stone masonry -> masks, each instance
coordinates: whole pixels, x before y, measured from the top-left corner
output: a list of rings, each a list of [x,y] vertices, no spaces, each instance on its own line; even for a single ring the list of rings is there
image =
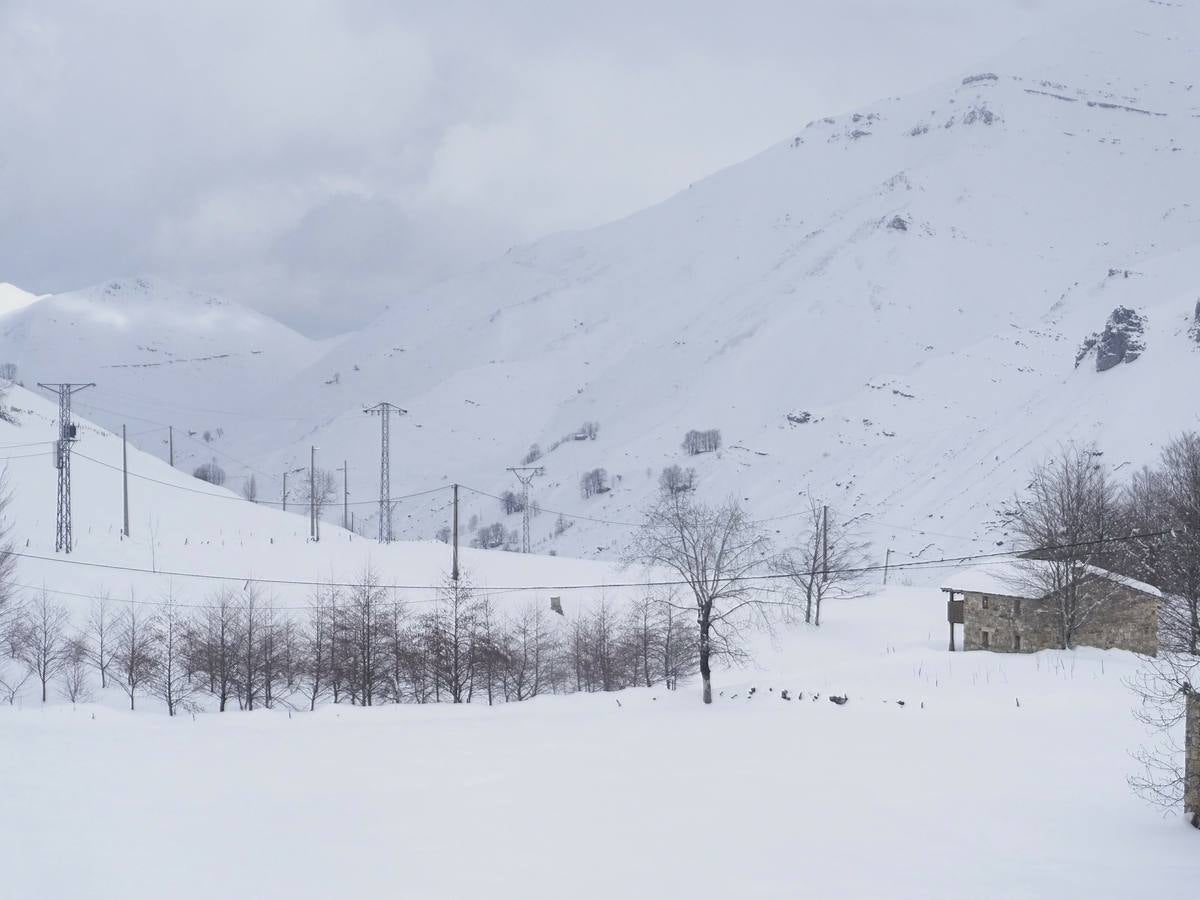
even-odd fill
[[[964,591],[963,645],[965,650],[988,649],[999,652],[1031,652],[1059,647],[1058,623],[1051,604],[1045,600]],[[1085,598],[1088,591],[1103,591],[1100,605],[1077,631],[1074,640],[1077,645],[1122,649],[1149,655],[1157,655],[1158,599],[1121,584],[1097,578],[1091,584],[1084,586]]]

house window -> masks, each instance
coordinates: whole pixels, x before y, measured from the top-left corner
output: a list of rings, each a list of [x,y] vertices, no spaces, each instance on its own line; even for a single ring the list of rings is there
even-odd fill
[[[1022,612],[1022,601],[1019,597],[1014,600],[1014,616],[1020,617]]]
[[[1021,635],[1017,633],[1014,637],[1014,650],[1018,652],[1022,650],[1021,639]]]
[[[989,599],[990,599],[988,595],[982,595],[982,609],[987,610],[989,609]]]
[[[990,648],[990,635],[988,631],[984,630],[981,633],[982,637],[981,639],[982,647],[986,649]]]

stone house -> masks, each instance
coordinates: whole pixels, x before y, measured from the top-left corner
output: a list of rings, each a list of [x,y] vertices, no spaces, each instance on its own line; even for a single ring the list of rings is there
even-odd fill
[[[1036,567],[1048,564],[1034,560],[1014,560],[960,571],[946,581],[941,589],[949,595],[947,617],[950,624],[950,649],[955,650],[955,625],[961,625],[963,650],[990,650],[998,652],[1029,652],[1060,647],[1059,621],[1053,596],[1039,592]],[[1157,654],[1159,606],[1163,595],[1153,586],[1089,565],[1082,580],[1080,608],[1087,610],[1074,634],[1075,645],[1121,649],[1149,655]]]

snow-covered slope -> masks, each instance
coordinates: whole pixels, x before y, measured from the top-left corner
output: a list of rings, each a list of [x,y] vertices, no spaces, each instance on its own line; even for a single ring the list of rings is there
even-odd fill
[[[0,318],[0,362],[16,363],[20,380],[31,387],[37,382],[96,382],[96,387],[76,398],[76,408],[107,427],[118,429],[125,423],[136,444],[166,453],[168,436],[161,423],[176,425],[176,462],[207,461],[213,456],[202,442],[204,433],[233,432],[258,419],[263,410],[255,399],[313,360],[324,348],[275,321],[232,302],[145,278],[133,278],[41,298]]]
[[[236,492],[202,482],[147,452],[129,450],[130,538],[122,536],[122,449],[120,437],[78,416],[79,438],[73,453],[72,478],[74,550],[70,557],[55,553],[56,472],[51,447],[56,434],[57,405],[19,387],[13,387],[6,400],[16,422],[0,420],[0,464],[10,499],[4,515],[18,556],[17,585],[26,598],[44,589],[80,621],[98,593],[156,602],[170,589],[182,603],[201,604],[222,587],[241,589],[248,579],[260,584],[277,605],[304,608],[314,588],[303,582],[356,581],[369,565],[396,598],[419,606],[430,601],[451,567],[451,549],[440,543],[395,543],[383,546],[324,522],[319,543],[309,540],[307,512],[247,502]],[[607,563],[462,549],[461,566],[479,587],[612,583],[621,576]],[[545,600],[545,591],[511,591],[498,596],[498,608]],[[428,512],[448,521],[447,495],[428,497]],[[568,618],[582,607],[566,603]]]
[[[911,555],[992,546],[1006,537],[989,526],[995,505],[1020,485],[1029,465],[1065,438],[1098,439],[1116,464],[1146,460],[1165,436],[1196,421],[1190,390],[1200,372],[1200,350],[1189,330],[1200,288],[1200,98],[1192,89],[1200,47],[1200,12],[1192,5],[1140,1],[1024,43],[947,85],[809,124],[789,140],[640,214],[595,230],[551,237],[397,304],[376,325],[345,341],[277,395],[272,408],[295,418],[230,446],[277,469],[305,458],[309,444],[318,444],[325,459],[349,459],[362,497],[377,481],[378,424],[360,414],[360,406],[389,399],[412,413],[393,429],[394,495],[458,480],[493,494],[513,485],[504,472],[535,442],[545,451],[587,419],[601,424],[596,441],[567,441],[544,455],[535,495],[544,507],[619,522],[635,521],[665,464],[694,465],[709,496],[736,494],[763,518],[786,515],[803,505],[805,492],[850,514],[869,512],[875,538]],[[1120,304],[1146,316],[1145,350],[1139,358],[1098,373],[1089,356],[1076,369],[1076,352]],[[583,520],[556,539],[553,514],[536,519],[534,543],[572,553],[613,553],[628,528]],[[685,431],[720,428],[723,452],[687,459],[679,448]],[[577,487],[580,474],[599,465],[611,473],[614,490],[584,502]],[[433,521],[405,518],[402,533],[429,536]],[[476,498],[482,524],[500,517],[494,500]]]
[[[25,308],[37,302],[41,297],[26,291],[12,284],[5,282],[0,282],[0,317]]]
[[[539,697],[515,704],[331,706],[294,714],[284,709],[171,718],[148,707],[136,713],[96,705],[0,706],[0,757],[13,788],[6,802],[6,884],[13,897],[211,898],[211,881],[191,876],[178,860],[200,852],[247,897],[297,899],[334,897],[707,898],[1071,898],[1194,897],[1200,869],[1194,829],[1136,798],[1124,781],[1137,767],[1129,753],[1148,739],[1125,683],[1138,661],[1124,652],[1088,650],[1017,655],[946,652],[941,631],[927,624],[944,608],[936,591],[893,588],[879,597],[834,604],[820,630],[796,626],[757,648],[757,669],[721,674],[717,703],[702,707],[692,687]],[[827,702],[831,692],[849,696],[843,707]],[[286,864],[304,847],[303,865]],[[321,777],[338,760],[337,777]]]

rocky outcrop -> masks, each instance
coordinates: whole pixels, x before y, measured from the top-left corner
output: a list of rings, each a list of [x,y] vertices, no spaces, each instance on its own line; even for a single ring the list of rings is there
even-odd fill
[[[1189,334],[1196,343],[1200,345],[1200,300],[1198,300],[1195,307],[1193,318],[1193,322],[1189,330]]]
[[[1144,334],[1146,321],[1144,316],[1132,309],[1122,306],[1112,310],[1103,331],[1086,337],[1076,355],[1075,366],[1079,366],[1085,359],[1094,354],[1097,372],[1104,372],[1122,363],[1132,363],[1145,351]]]

